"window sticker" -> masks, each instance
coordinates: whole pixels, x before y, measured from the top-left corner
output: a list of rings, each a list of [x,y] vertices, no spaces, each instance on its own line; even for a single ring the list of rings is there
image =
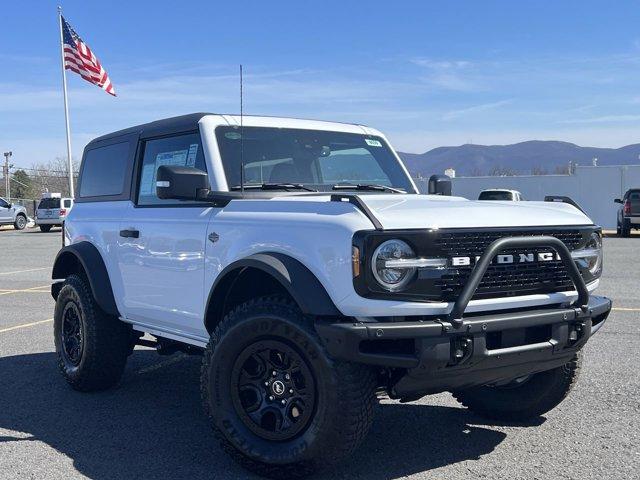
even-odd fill
[[[162,152],[157,155],[154,163],[151,163],[143,165],[140,189],[140,195],[154,195],[157,171],[159,167],[164,165],[179,166],[186,166],[188,154],[189,150],[186,149],[168,152]]]
[[[366,138],[365,141],[367,145],[375,147],[382,147],[382,143],[379,141],[374,139],[370,139]]]
[[[233,140],[237,140],[241,138],[241,134],[237,132],[226,132],[224,136],[229,139]]]
[[[196,157],[197,155],[198,145],[197,143],[195,144],[191,144],[189,148],[186,162],[186,166],[189,167],[194,167],[195,165]]]

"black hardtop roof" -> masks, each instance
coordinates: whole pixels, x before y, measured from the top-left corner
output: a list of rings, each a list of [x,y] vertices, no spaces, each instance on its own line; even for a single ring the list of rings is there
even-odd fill
[[[88,145],[113,138],[131,134],[138,134],[142,136],[148,136],[161,135],[165,133],[172,133],[182,131],[194,130],[198,128],[198,123],[205,115],[211,115],[211,113],[199,112],[159,120],[131,127],[110,133],[99,137],[92,140]]]
[[[232,115],[230,114],[219,114],[207,112],[199,112],[162,119],[124,129],[103,135],[92,140],[87,146],[100,142],[125,135],[136,134],[146,137],[175,133],[185,131],[196,130],[198,127],[198,123],[204,116],[211,115]],[[327,122],[330,123],[346,123],[344,122]],[[254,115],[245,115],[249,117]],[[265,117],[265,115],[260,116]]]

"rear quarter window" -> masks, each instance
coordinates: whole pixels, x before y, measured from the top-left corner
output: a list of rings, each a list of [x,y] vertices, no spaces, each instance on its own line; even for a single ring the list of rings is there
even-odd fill
[[[83,162],[79,196],[84,197],[118,196],[122,194],[125,190],[125,185],[129,163],[129,153],[130,145],[128,141],[95,148],[86,152]]]
[[[40,200],[40,202],[38,206],[38,209],[55,209],[60,207],[60,198],[45,198]]]
[[[631,201],[640,201],[640,191],[633,191],[629,193],[628,198]]]

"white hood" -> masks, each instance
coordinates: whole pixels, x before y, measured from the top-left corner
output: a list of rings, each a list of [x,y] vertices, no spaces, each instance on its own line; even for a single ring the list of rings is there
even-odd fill
[[[547,202],[513,202],[468,200],[461,197],[451,197],[436,195],[419,195],[377,194],[357,193],[379,220],[385,230],[424,228],[472,228],[495,227],[540,227],[570,225],[593,225],[592,220],[574,206],[565,203]],[[268,202],[274,211],[287,211],[280,202],[320,202],[329,208],[324,208],[320,205],[305,210],[320,213],[355,211],[356,207],[348,204],[327,206],[330,196],[304,195],[277,196]],[[244,209],[258,209],[263,210],[265,206],[264,201],[261,208],[257,205],[243,205]],[[242,202],[238,202],[236,209],[241,208]]]
[[[385,229],[442,228],[472,228],[495,227],[534,226],[587,225],[594,224],[587,216],[569,204],[545,202],[471,201],[463,198],[431,195],[386,195],[359,195],[362,199],[380,221]]]

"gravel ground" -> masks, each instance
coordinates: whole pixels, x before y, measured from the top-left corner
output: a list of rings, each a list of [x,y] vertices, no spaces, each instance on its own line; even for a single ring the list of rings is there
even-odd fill
[[[120,387],[100,394],[79,394],[69,389],[56,371],[52,334],[53,301],[48,292],[50,267],[60,244],[59,228],[47,234],[31,229],[19,233],[3,227],[0,231],[0,479],[214,478],[219,479],[252,478],[219,450],[201,413],[198,386],[199,359],[178,354],[164,358],[147,349],[135,350]],[[408,405],[385,400],[379,407],[373,429],[363,446],[349,461],[315,478],[361,478],[366,479],[429,478],[553,479],[640,478],[640,299],[637,292],[640,276],[639,237],[629,239],[605,238],[605,272],[599,293],[613,298],[615,309],[604,328],[586,345],[583,376],[566,402],[530,426],[490,423],[462,409],[449,394],[432,396]]]

